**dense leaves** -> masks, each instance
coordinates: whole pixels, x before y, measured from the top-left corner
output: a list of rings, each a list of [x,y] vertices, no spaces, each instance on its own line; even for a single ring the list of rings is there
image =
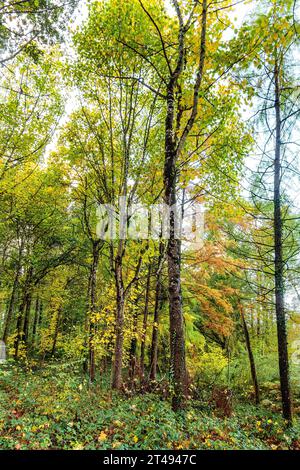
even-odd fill
[[[1,91],[0,102],[0,330],[8,358],[0,357],[0,447],[6,449],[295,449],[299,450],[299,294],[299,201],[295,189],[299,183],[299,84],[297,68],[299,33],[296,2],[276,0],[263,1],[250,17],[237,18],[239,9],[228,1],[99,0],[83,2],[68,23],[76,2],[40,1],[0,2]],[[173,215],[183,215],[182,225]],[[250,9],[256,2],[245,2]]]

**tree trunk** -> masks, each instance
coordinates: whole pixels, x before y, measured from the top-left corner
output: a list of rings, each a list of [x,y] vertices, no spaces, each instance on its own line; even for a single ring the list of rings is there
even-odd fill
[[[169,209],[169,237],[167,249],[169,289],[170,342],[170,369],[174,393],[172,401],[172,405],[174,410],[182,409],[185,405],[186,391],[186,372],[185,349],[184,324],[183,320],[181,296],[181,268],[180,263],[181,255],[180,251],[181,247],[180,241],[176,232],[178,223],[176,186],[177,176],[176,161],[177,157],[173,133],[174,107],[174,90],[171,83],[168,89],[165,146],[164,186],[165,188],[165,202]]]
[[[151,272],[151,267],[149,264],[148,271],[146,288],[145,301],[143,320],[143,329],[141,341],[140,365],[140,376],[142,380],[144,378],[145,358],[145,347],[147,328],[148,321],[149,301],[150,290]]]
[[[162,288],[160,280],[160,275],[156,282],[155,297],[154,317],[153,320],[152,341],[151,345],[150,366],[150,380],[156,380],[157,371],[158,351],[158,336],[159,316],[161,300],[161,292]]]
[[[40,301],[39,314],[38,323],[39,327],[41,327],[43,318],[43,304],[42,300]]]
[[[156,274],[155,297],[154,315],[153,322],[152,338],[150,360],[150,380],[156,380],[157,369],[158,355],[158,335],[159,315],[161,307],[161,297],[162,291],[161,278],[163,261],[164,255],[163,251],[164,247],[162,241],[160,242],[159,253],[158,266]]]
[[[19,281],[21,273],[21,263],[23,251],[24,244],[25,243],[21,242],[19,250],[19,254],[17,267],[16,271],[13,285],[10,299],[7,314],[6,316],[4,329],[2,339],[6,343],[7,339],[11,323],[13,313],[15,305],[18,286],[19,286]]]
[[[260,404],[260,395],[258,383],[256,370],[254,358],[251,345],[250,337],[247,324],[245,320],[245,318],[242,305],[240,305],[240,311],[243,327],[246,345],[248,354],[251,372],[251,375],[255,393],[255,400],[256,404]]]
[[[92,266],[91,264],[88,280],[87,292],[86,297],[86,309],[87,313],[85,317],[84,332],[85,330],[84,343],[84,351],[83,372],[86,374],[90,374],[90,370],[89,366],[90,362],[90,320],[91,298],[91,280]]]
[[[94,345],[95,331],[95,325],[94,321],[93,316],[96,310],[96,292],[97,270],[99,260],[100,244],[99,240],[93,242],[93,258],[90,270],[90,279],[89,283],[90,299],[90,307],[89,334],[89,338],[88,342],[89,352],[89,376],[92,383],[95,379],[95,349]]]
[[[31,292],[29,291],[26,296],[25,314],[24,318],[23,331],[23,340],[26,345],[28,345],[28,341],[29,339],[28,335],[29,331],[30,313],[31,309]]]
[[[134,386],[134,380],[136,372],[137,358],[136,360],[137,340],[137,335],[136,337],[137,331],[137,312],[135,312],[134,318],[133,331],[134,335],[131,340],[129,355],[130,359],[129,364],[129,379],[132,389]]]
[[[29,315],[28,311],[30,310],[31,289],[31,285],[33,270],[30,266],[27,272],[23,289],[23,294],[17,318],[16,331],[16,336],[14,344],[15,353],[14,354],[15,359],[18,359],[19,353],[19,349],[20,341],[24,341],[25,331],[25,327],[27,330],[28,322],[26,319],[26,315]]]
[[[16,330],[16,337],[14,343],[14,358],[17,360],[19,356],[19,348],[20,342],[22,339],[22,324],[26,302],[26,298],[25,294],[24,294],[20,305],[17,317]]]
[[[124,331],[123,332],[124,324],[125,300],[130,290],[131,285],[137,281],[142,259],[141,254],[138,261],[133,279],[130,281],[125,290],[123,279],[123,264],[124,245],[123,243],[124,235],[121,236],[118,246],[118,252],[113,266],[113,259],[111,256],[112,268],[114,272],[116,288],[116,313],[115,336],[115,349],[114,360],[112,370],[112,388],[118,390],[122,389],[122,375],[123,353]]]
[[[59,308],[57,312],[57,316],[56,318],[54,334],[52,347],[51,352],[51,357],[53,357],[55,353],[57,341],[59,330],[60,323],[61,319],[62,308]]]
[[[275,275],[275,307],[277,323],[278,353],[282,403],[282,410],[283,416],[291,425],[292,421],[292,404],[290,388],[289,369],[286,322],[284,300],[284,272],[283,249],[283,225],[281,209],[281,116],[280,89],[278,60],[277,57],[274,70],[275,94],[276,133],[274,168],[274,235],[275,255],[274,259]]]
[[[179,79],[185,67],[185,38],[187,31],[183,22],[179,4],[174,2],[175,8],[179,23],[178,48],[178,54],[176,67],[174,71],[170,70],[170,79],[168,84],[166,97],[167,103],[165,126],[165,153],[164,176],[164,190],[165,204],[170,207],[169,227],[170,231],[167,251],[169,286],[170,338],[171,368],[171,374],[174,392],[172,403],[174,411],[185,407],[187,377],[185,353],[185,342],[184,325],[181,301],[181,243],[176,235],[177,213],[177,181],[178,175],[177,160],[194,125],[198,112],[199,92],[202,83],[206,53],[207,0],[202,1],[201,29],[199,53],[199,62],[193,89],[193,101],[188,119],[180,136],[181,119],[183,111],[179,104],[175,118],[175,90],[180,92]]]
[[[117,301],[116,322],[115,331],[116,335],[115,346],[115,354],[112,372],[112,389],[120,390],[122,386],[122,371],[123,349],[123,344],[124,336],[123,332],[124,318],[125,300],[125,296],[122,273],[122,264],[121,257],[119,254],[116,258],[115,267],[115,278],[117,294]]]
[[[37,326],[39,322],[40,304],[40,299],[38,295],[37,294],[35,305],[35,309],[33,326],[32,333],[32,347],[35,348],[35,342],[36,336]]]

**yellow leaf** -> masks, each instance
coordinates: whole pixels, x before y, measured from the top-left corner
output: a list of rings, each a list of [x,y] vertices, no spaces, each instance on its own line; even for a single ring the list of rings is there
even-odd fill
[[[76,442],[73,447],[73,450],[83,450],[84,448],[83,444],[81,443]]]
[[[101,441],[105,441],[107,438],[107,434],[103,431],[102,430],[98,437],[98,441],[100,442]]]
[[[113,448],[118,448],[121,444],[121,442],[117,442],[119,441],[115,442],[112,444],[112,448],[115,449]]]
[[[114,422],[115,426],[119,427],[123,426],[123,423],[119,420],[115,420]]]

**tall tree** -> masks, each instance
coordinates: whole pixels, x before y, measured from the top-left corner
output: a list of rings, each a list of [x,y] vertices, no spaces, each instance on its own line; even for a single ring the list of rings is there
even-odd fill
[[[273,286],[271,290],[275,309],[277,328],[279,371],[281,388],[283,417],[291,424],[292,420],[292,404],[289,374],[286,292],[286,281],[289,271],[289,266],[297,257],[299,250],[295,235],[298,225],[292,222],[299,219],[291,202],[292,193],[286,184],[289,178],[295,179],[296,175],[292,154],[294,145],[293,138],[296,127],[296,120],[299,113],[299,99],[298,86],[290,63],[293,59],[298,39],[298,28],[293,12],[294,2],[277,0],[264,3],[264,12],[259,12],[251,26],[247,26],[246,42],[251,44],[256,37],[260,37],[260,44],[254,53],[249,55],[251,62],[250,69],[245,76],[250,89],[251,95],[255,97],[256,112],[261,118],[265,137],[257,142],[257,149],[261,156],[261,161],[256,171],[251,190],[251,198],[255,207],[253,215],[259,222],[261,235],[254,244],[259,251],[252,257],[259,261],[265,274],[272,279]],[[271,35],[262,33],[263,30],[273,31]],[[256,123],[257,129],[261,130],[261,123]]]

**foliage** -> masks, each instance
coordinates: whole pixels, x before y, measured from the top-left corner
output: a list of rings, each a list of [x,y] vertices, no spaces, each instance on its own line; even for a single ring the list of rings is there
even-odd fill
[[[299,272],[299,210],[294,192],[299,182],[299,89],[296,62],[299,44],[299,29],[293,0],[264,0],[252,15],[240,22],[232,17],[235,7],[229,0],[104,0],[87,0],[86,18],[79,22],[80,11],[67,23],[77,1],[40,0],[15,2],[0,3],[0,334],[7,347],[7,362],[0,370],[0,447],[6,449],[133,449],[299,449]],[[191,204],[192,234],[201,236],[199,243],[189,243],[184,233],[178,241],[172,212],[156,216],[155,210],[167,204],[185,216]],[[291,406],[288,431],[278,413],[286,415],[285,397],[294,395],[295,424],[293,428]],[[197,208],[204,211],[203,227],[197,227]],[[113,213],[113,230],[107,220]]]
[[[2,449],[124,449],[201,449],[205,450],[248,449],[267,449],[271,450],[290,449],[299,449],[300,423],[295,424],[293,429],[286,430],[283,421],[279,415],[262,407],[258,408],[243,403],[236,406],[235,414],[230,418],[219,418],[212,413],[199,410],[197,401],[191,402],[187,410],[179,414],[173,413],[169,404],[156,395],[134,396],[129,400],[105,391],[106,384],[98,383],[91,388],[79,372],[70,374],[69,369],[79,366],[54,363],[42,370],[32,370],[22,371],[14,366],[1,370],[0,443]]]

